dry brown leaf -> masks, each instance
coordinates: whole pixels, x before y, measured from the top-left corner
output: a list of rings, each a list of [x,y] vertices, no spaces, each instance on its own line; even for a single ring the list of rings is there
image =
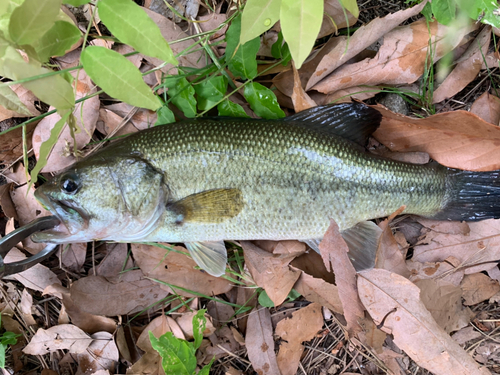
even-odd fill
[[[420,299],[420,292],[419,288],[403,277],[385,270],[373,269],[358,273],[358,286],[361,300],[375,322],[382,326],[382,330],[393,335],[394,343],[403,350],[420,366],[436,374],[450,374],[485,375],[490,373],[487,369],[483,368],[470,357],[435,321]]]
[[[43,295],[49,294],[62,299],[63,305],[73,324],[80,328],[87,333],[92,334],[97,332],[104,331],[111,333],[115,332],[117,324],[113,319],[102,316],[90,314],[81,310],[73,301],[70,295],[70,290],[59,284],[54,284],[49,286],[43,291]]]
[[[2,160],[2,163],[6,165],[10,165],[20,158],[23,154],[23,145],[22,128],[18,128],[11,131],[6,135],[0,137],[0,160]],[[28,149],[30,149],[32,144],[31,139],[36,126],[39,123],[36,121],[27,125],[26,124],[27,144]]]
[[[90,336],[94,339],[84,352],[77,353],[75,357],[79,365],[79,369],[78,370],[79,374],[91,375],[92,374],[99,370],[107,370],[114,374],[115,372],[115,363],[118,363],[120,357],[118,349],[111,333],[105,332],[98,332]]]
[[[191,312],[187,312],[182,314],[175,319],[185,336],[186,340],[191,340],[194,338],[193,333],[193,326],[192,321],[197,312],[192,310]],[[211,335],[215,332],[215,328],[211,320],[211,317],[207,314],[205,314],[206,324],[205,330],[202,333],[205,338]]]
[[[477,339],[483,337],[483,335],[474,328],[476,327],[469,326],[464,328],[463,328],[452,335],[452,338],[460,345],[462,345],[471,340]]]
[[[406,264],[405,258],[402,251],[401,251],[389,225],[389,220],[387,219],[380,223],[379,227],[383,230],[380,238],[376,256],[375,268],[381,268],[399,274],[404,277],[408,277],[410,273]]]
[[[151,331],[155,337],[159,337],[168,332],[172,332],[168,321],[168,317],[162,314],[151,321],[143,330],[141,334],[137,340],[136,345],[142,350],[146,352],[152,350],[152,346],[149,337],[149,332]]]
[[[199,68],[203,68],[205,65],[205,60],[202,51],[195,48],[187,54],[181,54],[183,51],[190,48],[195,41],[192,39],[188,39],[171,45],[174,56],[180,54],[177,58],[180,66]],[[189,37],[177,24],[163,16],[146,8],[142,8],[156,24],[159,27],[163,37],[169,42]],[[177,70],[173,65],[168,64],[161,69],[164,73],[172,74],[176,74]],[[160,65],[164,62],[158,59],[145,56],[146,60],[156,66]]]
[[[362,342],[370,347],[378,354],[382,353],[384,343],[387,337],[387,334],[379,329],[370,317],[366,317],[360,320],[360,324],[364,330],[359,333],[358,337]]]
[[[327,93],[355,86],[366,85],[374,86],[380,84],[398,85],[412,83],[416,81],[423,74],[429,54],[429,31],[426,20],[420,20],[409,25],[400,27],[395,29],[384,36],[384,41],[377,54],[374,58],[369,58],[357,63],[350,64],[341,67],[320,82],[311,87],[309,83],[307,87],[323,93]],[[458,45],[468,30],[463,28],[453,34],[449,32],[448,28],[435,21],[429,24],[432,37],[433,61],[438,61],[445,53]],[[320,64],[317,71],[322,73],[332,69]],[[353,41],[354,36],[349,40],[349,45],[357,45]],[[452,41],[445,40],[450,35],[454,36]],[[411,9],[419,8],[423,3]],[[311,79],[316,79],[316,73]]]
[[[273,240],[257,240],[251,242],[261,249],[273,254],[278,255],[294,255],[298,256],[304,254],[306,250],[306,246],[305,243],[299,241],[293,240],[271,241]]]
[[[98,96],[94,96],[80,103],[76,104],[73,114],[76,119],[76,123],[80,131],[75,134],[76,148],[80,150],[87,145],[90,140],[95,129],[99,113],[100,101]],[[52,149],[48,159],[47,165],[41,170],[44,172],[54,172],[59,171],[74,163],[76,159],[73,153],[75,141],[73,139],[70,132],[69,126],[66,124],[59,136],[58,140]],[[41,144],[50,138],[50,133],[55,124],[60,120],[59,114],[55,113],[42,119],[34,131],[32,139],[35,156],[39,158]],[[81,69],[78,75],[75,99],[79,99],[83,97],[96,92],[96,88],[92,83],[90,77]]]
[[[93,340],[84,332],[79,328],[73,325],[68,324],[58,325],[45,330],[40,327],[32,338],[30,342],[23,350],[24,354],[39,355],[44,355],[58,350],[65,349],[69,350],[70,353],[80,353],[84,352]]]
[[[483,61],[483,57],[487,54],[490,42],[491,34],[491,26],[487,25],[486,24],[464,54],[464,58],[460,58],[458,63],[452,71],[433,93],[433,103],[438,103],[446,99],[451,97],[459,92],[475,79],[480,71]]]
[[[343,314],[343,307],[339,295],[339,291],[336,285],[331,284],[322,279],[316,278],[303,272],[302,273],[294,286],[294,287],[306,300],[318,303],[322,306],[326,307],[332,311]],[[293,266],[292,269],[296,269]]]
[[[105,277],[109,281],[114,283],[119,282],[122,278],[121,271],[133,268],[133,260],[129,257],[127,244],[123,243],[105,243],[107,253],[104,258],[96,268],[96,275]]]
[[[249,314],[245,339],[245,343],[250,361],[251,361],[253,368],[258,374],[267,375],[280,375],[280,371],[278,367],[276,356],[274,350],[274,346],[273,333],[270,314],[268,308],[259,308],[254,310]]]
[[[407,261],[407,265],[410,271],[410,275],[409,280],[415,283],[420,280],[433,279],[440,279],[456,286],[459,286],[464,276],[464,270],[456,268],[455,264],[460,264],[460,261],[456,261],[456,257],[451,263],[449,257],[447,261],[439,262],[426,262],[422,263],[409,260]]]
[[[130,53],[135,52],[135,49],[134,49],[130,46],[126,44],[118,44],[114,50],[122,55],[124,55]],[[140,68],[140,67],[142,63],[143,55],[137,53],[126,57],[129,61],[133,63],[133,64],[136,68]]]
[[[362,87],[358,86],[354,86],[329,93],[324,100],[325,103],[347,103],[352,102],[352,99],[355,99],[359,101],[364,101],[373,97],[382,90],[377,86],[364,86]],[[311,96],[314,92],[316,91],[311,91]]]
[[[126,272],[130,277],[130,281],[123,281],[116,284],[112,284],[102,277],[98,276],[91,276],[79,279],[73,283],[70,289],[71,297],[76,306],[85,312],[92,314],[109,316],[124,315],[140,311],[147,308],[161,300],[167,296],[168,292],[160,288],[159,284],[153,281],[144,278],[140,270]]]
[[[312,304],[293,313],[291,318],[282,320],[277,324],[275,334],[280,336],[283,341],[278,353],[277,360],[281,375],[296,375],[299,364],[304,348],[302,342],[311,340],[323,326],[323,318],[320,305],[316,303]]]
[[[139,131],[139,129],[135,127],[131,121],[127,121],[125,122],[123,118],[109,109],[101,108],[99,111],[99,117],[96,126],[97,130],[103,134],[109,136],[120,136],[125,135]]]
[[[54,284],[61,284],[61,282],[56,275],[47,267],[41,264],[36,264],[36,265],[22,272],[12,275],[3,277],[6,279],[12,280],[13,279],[18,281],[28,288],[39,291],[43,291],[48,286]],[[16,248],[13,248],[4,259],[5,263],[17,262],[26,259],[26,255]]]
[[[141,269],[145,276],[170,284],[181,287],[210,296],[225,293],[232,289],[232,283],[220,277],[214,277],[199,269],[194,269],[197,265],[191,257],[189,257],[185,248],[178,246],[173,248],[177,251],[185,252],[186,255],[178,253],[174,251],[169,252],[158,247],[148,245],[136,244],[132,244],[132,251],[135,261]],[[176,289],[176,293],[188,297],[194,297],[191,294],[180,289]],[[161,284],[157,284],[168,291],[170,288]]]
[[[498,126],[500,123],[500,100],[497,96],[493,95],[486,91],[480,97],[475,100],[470,109],[470,112],[476,115],[485,121],[491,124]]]
[[[453,257],[459,260],[455,267],[464,267],[465,274],[472,274],[496,267],[496,262],[473,266],[476,264],[500,259],[500,220],[491,219],[478,222],[469,222],[470,234],[465,235],[461,234],[456,235],[435,233],[432,236],[424,238],[414,249],[413,261],[422,262],[441,262],[448,258]]]
[[[16,93],[22,104],[24,104],[32,116],[39,116],[40,112],[35,108],[34,103],[38,100],[31,91],[25,88],[21,84],[11,85],[10,88],[15,93]],[[16,117],[30,117],[26,114],[18,113],[0,106],[0,121],[3,121],[9,118]]]
[[[85,262],[87,250],[87,243],[74,243],[67,245],[63,245],[60,253],[58,254],[62,263],[65,268],[71,271],[76,272],[80,272]]]
[[[457,286],[439,279],[434,280],[428,279],[415,282],[415,285],[419,287],[420,291],[420,297],[423,303],[438,325],[445,330],[448,334],[467,326],[469,324],[472,313],[470,309],[462,307],[462,290]]]
[[[343,311],[347,324],[347,329],[350,337],[354,337],[361,329],[358,320],[364,317],[364,309],[359,299],[358,295],[356,279],[356,272],[349,258],[348,254],[349,250],[339,231],[338,226],[332,218],[329,227],[319,245],[320,252],[327,269],[334,271],[340,299],[343,307]]]
[[[345,40],[340,43],[321,60],[317,67],[316,71],[306,84],[306,90],[310,89],[329,74],[349,60],[374,43],[405,20],[419,13],[423,9],[425,2],[411,8],[390,14],[383,18],[376,18],[366,25],[360,27],[350,38]]]
[[[465,276],[461,284],[461,287],[463,291],[464,305],[470,306],[479,303],[488,299],[500,291],[500,286],[498,280],[493,280],[486,275],[479,273],[473,273]]]
[[[432,230],[433,232],[447,234],[455,234],[468,235],[470,232],[470,228],[467,222],[449,221],[443,221],[428,219],[420,217],[413,218],[419,223],[425,227]]]
[[[30,293],[28,293],[27,289],[23,289],[21,297],[21,301],[19,305],[20,311],[22,315],[22,317],[24,321],[27,325],[35,325],[36,323],[32,315],[33,299]]]
[[[307,274],[316,278],[322,279],[327,282],[331,284],[335,284],[335,275],[327,270],[323,261],[320,254],[313,250],[308,250],[310,251],[294,259],[291,263],[292,266],[297,268],[303,271]]]
[[[233,326],[228,326],[228,324],[235,314],[234,310],[232,307],[217,300],[212,300],[208,303],[207,308],[208,313],[213,319],[214,324],[217,328],[213,334],[209,338],[211,344],[205,348],[205,352],[209,361],[214,355],[217,358],[228,355],[228,352],[232,353],[237,352],[240,348],[240,346],[245,344],[243,337]]]
[[[293,87],[293,91],[291,97],[294,107],[294,111],[299,112],[317,106],[317,105],[304,90],[302,86],[298,71],[295,67],[294,63],[292,61],[293,77],[294,77],[293,82],[294,82]]]
[[[217,13],[212,13],[198,17],[200,29],[204,32],[211,31],[217,28],[225,22],[227,18],[227,13],[219,13],[216,9]],[[228,27],[227,22],[222,28],[210,36],[210,41],[213,42],[220,38],[224,36]]]
[[[353,25],[357,22],[357,18],[355,17],[349,12],[343,8],[338,0],[324,0],[324,14],[322,24],[317,38],[321,38],[328,35],[336,33],[340,29]]]
[[[244,255],[246,266],[248,267],[253,279],[258,286],[265,289],[266,293],[276,306],[279,306],[286,298],[297,280],[300,276],[300,272],[292,270],[288,267],[289,263],[293,260],[294,256],[276,256],[261,249],[248,241],[241,241],[240,243],[244,251]]]
[[[114,104],[106,106],[105,108],[113,112],[123,118],[127,118],[138,130],[142,130],[147,129],[151,127],[155,124],[157,120],[157,116],[156,112],[143,108],[138,108],[130,105],[126,103],[121,102],[121,103]],[[129,116],[132,114],[132,117]]]
[[[396,114],[377,104],[375,108],[383,114],[381,125],[373,135],[377,140],[393,151],[425,151],[435,160],[448,167],[468,170],[483,171],[500,169],[500,128],[492,125],[482,120],[475,115],[465,111],[456,111],[437,114],[424,119],[416,119]]]

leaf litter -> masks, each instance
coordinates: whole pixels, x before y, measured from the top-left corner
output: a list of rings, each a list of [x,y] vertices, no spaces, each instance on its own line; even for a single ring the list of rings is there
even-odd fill
[[[157,337],[169,331],[182,338],[190,338],[190,319],[196,310],[207,306],[207,332],[197,357],[200,368],[216,356],[215,373],[242,373],[250,366],[261,374],[319,373],[376,373],[380,371],[417,371],[415,363],[433,372],[488,373],[482,363],[497,371],[495,332],[489,320],[498,319],[497,298],[499,287],[497,224],[494,220],[469,224],[434,222],[416,217],[412,222],[420,226],[416,242],[406,236],[397,220],[378,223],[383,230],[374,270],[355,275],[347,262],[345,247],[339,242],[328,242],[329,263],[326,267],[319,255],[295,241],[242,243],[243,254],[230,250],[231,265],[224,278],[214,278],[200,270],[181,247],[118,244],[97,246],[87,253],[87,245],[73,244],[60,252],[60,258],[35,267],[13,277],[17,286],[4,286],[1,304],[3,328],[21,333],[23,324],[29,340],[13,346],[13,365],[17,371],[26,370],[15,351],[23,348],[39,356],[56,355],[61,367],[88,373],[163,373],[161,359],[147,338],[150,329]],[[449,51],[445,47],[445,26],[414,19],[425,3],[410,8],[374,15],[348,37],[339,34],[321,42],[298,71],[289,62],[268,76],[276,87],[281,105],[297,112],[316,105],[356,98],[366,100],[387,87],[414,82],[427,73],[429,53],[435,63]],[[469,25],[456,32],[450,46],[456,50],[455,66],[427,102],[417,102],[405,87],[400,88],[412,102],[412,110],[425,118],[404,117],[382,108],[383,124],[374,136],[392,151],[423,151],[442,164],[457,168],[484,170],[499,169],[497,151],[500,104],[494,84],[469,90],[483,70],[498,67],[498,59],[490,48],[491,31],[486,26],[479,32],[476,25]],[[102,141],[150,127],[158,120],[155,112],[122,103],[112,103],[102,94],[86,100],[74,113],[81,132],[77,134],[76,153],[71,135],[64,130],[52,152],[45,171],[61,170]],[[188,68],[204,68],[214,57],[187,38],[196,33],[196,27],[181,27],[162,15],[146,10],[168,41],[184,39],[171,45],[181,64],[178,68],[142,54],[127,57],[142,71],[157,70],[145,80],[151,87],[162,83],[162,74],[184,73]],[[22,225],[45,213],[25,186],[22,132],[0,138],[0,159],[12,169],[3,173],[17,183],[4,190],[1,200],[3,211]],[[226,24],[211,35],[211,31],[232,17],[232,10],[218,8],[217,13],[199,12],[202,30],[209,33],[208,46],[219,57],[224,53]],[[34,94],[17,84],[11,88],[20,100],[16,108],[0,112],[2,120],[14,121],[19,116],[36,116],[46,111]],[[346,18],[337,0],[327,0],[320,38],[346,26]],[[27,127],[27,150],[39,155],[40,139],[46,139],[57,115],[52,115]],[[98,90],[81,69],[76,87],[77,99]],[[78,66],[81,49],[53,59],[63,68]],[[450,110],[450,106],[468,109],[452,101],[465,92],[472,92],[470,113]],[[262,43],[271,43],[261,61],[272,59],[271,47],[279,32],[279,26],[263,37]],[[264,290],[275,307],[257,306],[257,297]],[[128,45],[100,44],[124,54],[133,51]],[[230,98],[254,115],[241,95],[237,92]],[[23,252],[14,248],[5,261],[24,258]],[[24,244],[21,249],[36,252],[35,244]],[[357,19],[347,12],[347,22],[353,26]],[[482,329],[492,336],[485,338],[476,330]],[[15,298],[11,288],[22,290]],[[464,345],[472,357],[454,342]],[[429,31],[432,38],[432,49],[428,44]],[[71,339],[66,332],[78,332]]]

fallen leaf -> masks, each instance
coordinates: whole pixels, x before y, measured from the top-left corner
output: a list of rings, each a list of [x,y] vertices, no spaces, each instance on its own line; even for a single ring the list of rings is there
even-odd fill
[[[53,284],[44,289],[42,295],[47,295],[47,294],[55,296],[61,299],[64,307],[71,320],[72,323],[87,333],[92,334],[97,332],[104,331],[111,333],[115,332],[117,325],[113,319],[102,316],[90,314],[81,310],[73,301],[70,294],[70,290],[59,284]]]
[[[39,328],[36,333],[32,338],[30,342],[23,350],[24,354],[37,355],[44,355],[58,350],[65,349],[69,350],[70,353],[79,353],[84,352],[93,340],[84,332],[79,328],[73,325],[67,324],[63,324],[52,327],[46,330]]]
[[[42,292],[47,286],[54,284],[61,284],[61,282],[56,275],[47,267],[41,264],[36,264],[36,265],[22,272],[8,276],[4,276],[5,279],[16,280],[23,284],[27,288]],[[21,261],[27,258],[26,255],[16,248],[12,248],[3,261],[6,263]]]
[[[500,128],[492,125],[482,120],[475,115],[465,111],[454,111],[433,115],[424,119],[416,119],[396,114],[379,105],[374,107],[383,114],[381,125],[373,135],[377,140],[393,151],[425,151],[435,160],[441,164],[451,168],[481,171],[500,169]]]
[[[452,335],[452,338],[460,345],[462,345],[471,340],[475,340],[484,336],[473,327],[472,326],[468,326],[468,327],[463,328]]]
[[[228,352],[231,353],[237,352],[241,347],[241,345],[245,345],[244,339],[234,326],[229,326],[228,324],[235,315],[234,309],[232,307],[217,300],[212,300],[208,303],[207,308],[208,314],[213,318],[213,322],[217,328],[209,338],[211,344],[205,348],[206,355],[209,361],[214,356],[218,358],[228,355]]]
[[[421,12],[426,2],[422,2],[421,4],[405,10],[399,11],[382,18],[377,18],[373,20],[366,25],[361,26],[350,38],[344,40],[340,43],[324,57],[320,61],[314,74],[307,83],[306,90],[310,89],[329,74],[349,60],[374,43],[401,23],[411,17]]]
[[[167,296],[168,292],[164,290],[155,282],[144,278],[140,270],[126,272],[130,275],[130,281],[123,281],[116,284],[111,283],[101,276],[90,276],[79,279],[72,284],[70,289],[71,297],[76,306],[85,312],[96,315],[114,316],[119,315],[125,315],[144,310],[157,303]]]
[[[322,279],[327,282],[331,284],[335,284],[335,275],[327,270],[323,261],[320,254],[313,250],[309,250],[308,252],[294,259],[291,263],[292,266],[297,268],[303,271],[307,274],[316,278]]]
[[[26,108],[30,114],[34,117],[40,115],[40,113],[36,108],[34,104],[38,100],[32,92],[24,87],[20,84],[10,85],[10,89],[16,94],[20,101]],[[8,110],[0,106],[0,121],[3,121],[9,118],[16,117],[29,117],[27,113],[19,113],[12,110]],[[0,160],[4,160],[3,158]]]
[[[232,289],[233,284],[221,277],[214,277],[199,269],[195,269],[196,265],[195,261],[189,256],[185,248],[178,246],[173,248],[186,254],[180,254],[174,251],[168,251],[158,247],[154,246],[139,244],[132,244],[132,252],[135,260],[145,276],[170,284],[177,286],[210,296],[225,293]],[[188,297],[193,297],[193,295],[180,289],[176,289],[176,293]],[[166,291],[171,289],[163,284],[157,284]]]
[[[289,263],[293,260],[294,256],[276,256],[261,249],[248,241],[241,241],[240,243],[244,251],[244,255],[246,266],[248,267],[253,279],[258,286],[265,289],[266,293],[276,306],[279,306],[286,298],[297,280],[300,276],[300,272],[292,270],[288,267]]]
[[[317,105],[304,90],[302,87],[301,82],[298,71],[295,67],[294,63],[292,63],[292,67],[294,76],[294,80],[293,91],[291,96],[294,106],[295,111],[298,112],[317,106]]]
[[[298,369],[300,360],[304,349],[302,342],[311,340],[323,326],[323,319],[320,305],[316,303],[312,304],[293,313],[291,318],[282,320],[277,324],[275,332],[283,341],[278,352],[277,361],[281,375],[292,375],[296,374]]]
[[[451,97],[459,92],[475,79],[480,71],[483,61],[483,56],[487,54],[490,42],[491,34],[491,26],[487,25],[486,24],[464,54],[465,59],[461,58],[457,65],[433,93],[432,103],[438,103]]]
[[[306,249],[305,243],[299,241],[293,240],[271,241],[273,240],[257,240],[252,242],[261,249],[273,254],[278,255],[292,255],[299,256],[305,253]]]
[[[385,269],[391,272],[399,274],[404,277],[408,277],[410,273],[406,264],[405,258],[402,251],[401,251],[389,225],[389,219],[382,221],[378,226],[382,229],[382,231],[376,255],[375,268]]]
[[[377,86],[353,86],[329,93],[324,100],[325,104],[328,103],[347,103],[352,102],[352,98],[359,101],[364,101],[373,97],[382,90]],[[311,96],[314,91],[311,91]]]
[[[430,229],[434,232],[438,233],[459,235],[457,234],[465,235],[469,235],[470,231],[470,228],[467,222],[449,221],[443,221],[428,219],[420,217],[415,217],[416,221],[425,227]]]
[[[319,245],[320,252],[327,269],[334,272],[340,300],[342,303],[343,311],[347,324],[347,329],[349,337],[353,337],[362,330],[358,320],[364,317],[364,309],[359,299],[358,295],[356,279],[356,271],[349,258],[348,254],[349,250],[339,231],[338,225],[331,218],[329,227]]]
[[[131,105],[122,102],[106,106],[105,108],[113,112],[123,118],[127,118],[138,130],[142,130],[147,129],[151,127],[155,124],[157,120],[157,116],[156,112],[143,108],[137,108]]]
[[[328,35],[336,33],[340,29],[342,29],[348,26],[352,26],[357,22],[357,18],[344,8],[338,0],[324,0],[324,14],[322,23],[317,39],[321,38]]]
[[[382,326],[382,330],[393,335],[394,343],[403,350],[420,366],[436,374],[491,374],[488,370],[477,363],[453,340],[437,324],[420,299],[420,290],[408,280],[401,276],[385,270],[373,269],[358,273],[358,286],[362,302],[375,322]]]
[[[87,251],[87,243],[71,243],[73,244],[63,245],[62,247],[62,251],[58,254],[64,267],[71,271],[76,272],[80,272],[85,262]]]
[[[491,219],[478,222],[469,222],[470,234],[459,234],[455,235],[438,233],[430,237],[430,240],[422,239],[418,245],[414,247],[413,261],[422,262],[441,262],[450,257],[455,257],[460,263],[456,267],[464,268],[465,274],[471,274],[487,270],[496,266],[496,260],[500,259],[500,237],[498,234],[500,230],[500,220]],[[495,262],[473,266],[476,264],[487,262],[492,261]]]
[[[27,289],[23,289],[21,296],[21,300],[19,305],[20,311],[21,313],[25,324],[30,325],[35,325],[36,323],[32,315],[33,300],[32,295],[28,293]]]
[[[479,303],[488,299],[500,291],[500,286],[498,280],[493,280],[486,275],[479,273],[472,274],[466,275],[465,276],[461,284],[461,287],[463,291],[464,305],[471,306]]]
[[[336,285],[331,284],[322,279],[316,278],[303,272],[302,273],[294,286],[294,287],[306,300],[317,303],[328,308],[332,311],[343,314],[343,306],[339,295],[339,291]],[[296,269],[293,266],[292,269]]]
[[[76,354],[76,359],[79,365],[79,369],[78,370],[80,374],[92,374],[99,370],[107,370],[114,374],[115,372],[115,365],[119,360],[119,352],[112,334],[107,332],[98,332],[90,336],[94,339],[91,344],[87,347],[85,351]]]
[[[129,255],[127,243],[105,243],[107,253],[104,258],[95,269],[96,273],[96,276],[102,276],[112,283],[118,283],[122,278],[122,271],[133,268],[133,261]]]
[[[476,115],[485,121],[491,124],[498,126],[500,123],[500,100],[497,96],[493,95],[486,91],[480,97],[475,100],[470,109],[470,112]]]
[[[456,286],[459,286],[464,276],[464,269],[457,269],[456,266],[447,261],[439,262],[426,262],[422,263],[409,260],[407,262],[407,266],[410,271],[410,275],[409,280],[415,283],[420,280],[435,279],[440,279]]]
[[[322,73],[321,76],[313,75],[306,89],[312,89],[323,93],[327,93],[355,86],[365,85],[374,86],[379,84],[392,85],[397,85],[413,83],[423,74],[429,54],[428,50],[430,44],[433,51],[433,62],[437,61],[448,51],[458,45],[468,31],[465,27],[450,35],[448,28],[440,24],[436,21],[429,23],[430,32],[432,36],[432,43],[429,43],[429,29],[426,20],[420,20],[409,25],[400,27],[395,29],[384,36],[384,41],[377,54],[374,58],[369,58],[357,63],[349,64],[341,67],[324,79],[313,86],[309,84],[319,77],[323,77],[324,72],[329,71],[331,67],[322,68],[323,64],[318,65],[317,71]],[[349,44],[356,46],[351,37]],[[452,41],[448,40],[449,35],[453,36]],[[423,3],[411,9],[420,7]]]
[[[192,322],[194,315],[196,315],[197,311],[187,312],[182,314],[175,319],[185,336],[186,340],[191,340],[194,338],[193,333],[193,326]],[[215,328],[212,323],[211,318],[208,314],[205,314],[206,322],[206,328],[202,333],[204,337],[208,337],[215,332]]]
[[[462,291],[459,287],[445,281],[438,279],[417,280],[414,284],[420,288],[420,297],[424,305],[431,314],[438,325],[448,334],[467,326],[471,320],[472,313],[470,309],[462,307]]]
[[[259,374],[266,375],[280,375],[280,371],[278,367],[276,356],[274,350],[274,346],[273,333],[270,314],[268,308],[259,308],[252,310],[249,315],[247,324],[249,328],[246,333],[245,342],[249,358],[255,371]]]
[[[108,109],[102,108],[99,111],[99,117],[96,126],[97,130],[103,134],[109,136],[121,136],[125,135],[139,131],[132,123],[131,121],[127,121],[122,117]]]
[[[69,126],[65,124],[56,143],[49,154],[47,165],[42,170],[42,172],[56,172],[65,168],[74,163],[76,159],[73,153],[75,142],[77,150],[80,150],[88,144],[94,132],[99,113],[100,101],[98,96],[94,96],[76,105],[73,113],[76,119],[76,123],[80,131],[75,134],[75,140],[72,138]],[[35,129],[32,139],[34,152],[37,159],[39,158],[40,148],[43,142],[49,139],[51,130],[54,126],[61,118],[57,112],[42,119]],[[75,78],[76,86],[76,92],[75,99],[79,99],[96,92],[96,88],[82,68],[78,75],[78,82]]]

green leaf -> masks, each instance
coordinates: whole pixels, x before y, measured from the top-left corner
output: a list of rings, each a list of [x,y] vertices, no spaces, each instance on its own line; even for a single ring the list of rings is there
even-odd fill
[[[37,40],[51,28],[58,13],[61,5],[61,0],[25,0],[23,4],[14,9],[10,18],[9,29],[10,38],[19,45],[30,44]]]
[[[271,49],[271,53],[274,58],[278,59],[282,59],[281,65],[286,66],[289,61],[291,60],[291,56],[289,48],[287,43],[283,43],[284,38],[282,33],[281,30],[278,34],[278,38],[276,42],[272,45]]]
[[[260,294],[259,293],[258,301],[261,306],[269,308],[275,307],[275,306],[273,302],[269,297],[265,290],[262,290]]]
[[[0,368],[4,369],[5,368],[6,346],[1,344],[0,345]]]
[[[24,87],[30,90],[41,100],[59,110],[69,109],[74,107],[75,102],[73,89],[67,81],[59,75],[55,75],[22,83]],[[28,64],[13,47],[8,46],[3,56],[0,60],[0,76],[4,76],[14,80],[19,80],[46,74],[52,71],[41,67],[36,61],[31,61]]]
[[[0,85],[0,105],[5,108],[12,111],[29,116],[33,116],[30,112],[23,103],[22,103],[17,95],[10,87],[6,86]]]
[[[196,116],[196,100],[194,96],[195,90],[191,84],[185,77],[167,77],[164,82],[164,85],[169,88],[168,95],[171,99],[172,103],[178,108],[183,111],[184,115],[189,118],[192,118]]]
[[[219,116],[237,117],[246,118],[250,118],[239,104],[235,103],[232,102],[226,99],[217,106]]]
[[[81,56],[81,61],[86,72],[96,84],[102,88],[108,95],[132,105],[149,109],[156,110],[162,106],[161,101],[153,93],[146,83],[143,81],[141,72],[130,61],[120,54],[116,52],[102,47],[92,46],[86,48]]]
[[[206,325],[206,319],[204,315],[206,311],[205,309],[200,309],[193,317],[192,322],[193,326],[194,348],[197,349],[199,348],[202,342],[203,338],[203,332],[205,331]]]
[[[257,53],[260,47],[260,38],[253,39],[242,45],[239,45],[241,25],[241,16],[237,16],[232,22],[226,34],[226,38],[227,44],[225,54],[228,65],[228,69],[234,74],[236,78],[241,77],[249,79],[254,79],[257,75]]]
[[[302,295],[299,292],[292,288],[287,297],[289,301],[293,301],[300,297]]]
[[[63,3],[71,5],[77,7],[86,4],[90,2],[90,0],[63,0]]]
[[[166,374],[167,375],[192,375],[196,368],[197,362],[195,355],[195,351],[192,345],[185,341],[174,337],[172,333],[168,332],[161,336],[157,339],[150,330],[149,335],[152,346],[159,353],[162,358],[162,366]]]
[[[157,120],[154,126],[167,124],[175,122],[175,118],[174,114],[167,105],[163,105],[157,112]]]
[[[323,0],[282,0],[280,15],[280,21],[284,37],[289,47],[293,59],[295,63],[296,68],[299,69],[312,50],[316,39],[319,33],[322,22],[324,4]]]
[[[1,344],[6,345],[15,345],[17,342],[17,337],[20,337],[21,335],[10,331],[6,331],[0,336],[1,338]]]
[[[279,20],[280,12],[281,0],[248,0],[243,11],[241,21],[241,33],[239,43],[243,45],[247,42],[259,36],[270,28]]]
[[[215,357],[213,357],[211,361],[200,370],[197,375],[209,375],[211,366],[212,366],[215,359]]]
[[[422,16],[423,14],[427,21],[428,22],[432,22],[433,18],[432,12],[432,8],[431,3],[427,2],[421,12]]]
[[[431,4],[431,8],[436,19],[440,23],[447,26],[450,22],[456,18],[456,5],[455,0],[433,0]]]
[[[58,139],[60,134],[63,129],[65,124],[69,117],[73,113],[69,110],[67,110],[63,113],[59,113],[61,118],[54,126],[51,130],[50,137],[46,141],[41,144],[40,149],[39,156],[36,164],[31,173],[30,187],[37,182],[38,175],[43,168],[47,164],[47,160],[49,155],[51,151]]]
[[[228,83],[226,76],[214,76],[200,83],[193,86],[198,97],[198,109],[203,110],[207,110],[213,108],[224,96],[226,92]]]
[[[358,18],[359,14],[359,9],[356,0],[339,0],[340,4],[347,10],[355,17]]]
[[[280,108],[275,95],[271,90],[260,84],[255,82],[245,85],[244,96],[250,105],[251,109],[259,116],[265,119],[276,119],[285,117],[285,113]]]
[[[178,64],[170,47],[167,42],[163,37],[159,28],[140,6],[139,6],[131,0],[99,0],[98,5],[99,17],[109,30],[122,42],[131,46],[138,51],[146,55],[158,58],[166,62],[176,65]]]
[[[64,21],[56,21],[51,29],[44,34],[34,45],[36,51],[41,62],[46,62],[51,56],[63,56],[81,37],[81,31],[74,25]]]

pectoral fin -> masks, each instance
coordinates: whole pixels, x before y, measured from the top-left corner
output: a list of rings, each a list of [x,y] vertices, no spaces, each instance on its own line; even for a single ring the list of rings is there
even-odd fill
[[[348,247],[349,251],[348,255],[353,265],[357,272],[367,269],[371,269],[375,266],[376,254],[378,247],[379,241],[382,231],[376,224],[370,221],[366,221],[356,224],[355,226],[341,232],[341,234]],[[319,245],[322,239],[311,239],[302,241],[319,254],[320,254]]]
[[[221,276],[225,273],[227,260],[227,252],[223,241],[207,241],[205,242],[189,242],[185,244],[190,254],[200,268],[201,268],[211,275],[217,277]]]
[[[240,189],[213,189],[190,195],[178,201],[168,204],[167,208],[178,214],[180,224],[187,222],[220,223],[239,214],[243,207],[243,197]]]

